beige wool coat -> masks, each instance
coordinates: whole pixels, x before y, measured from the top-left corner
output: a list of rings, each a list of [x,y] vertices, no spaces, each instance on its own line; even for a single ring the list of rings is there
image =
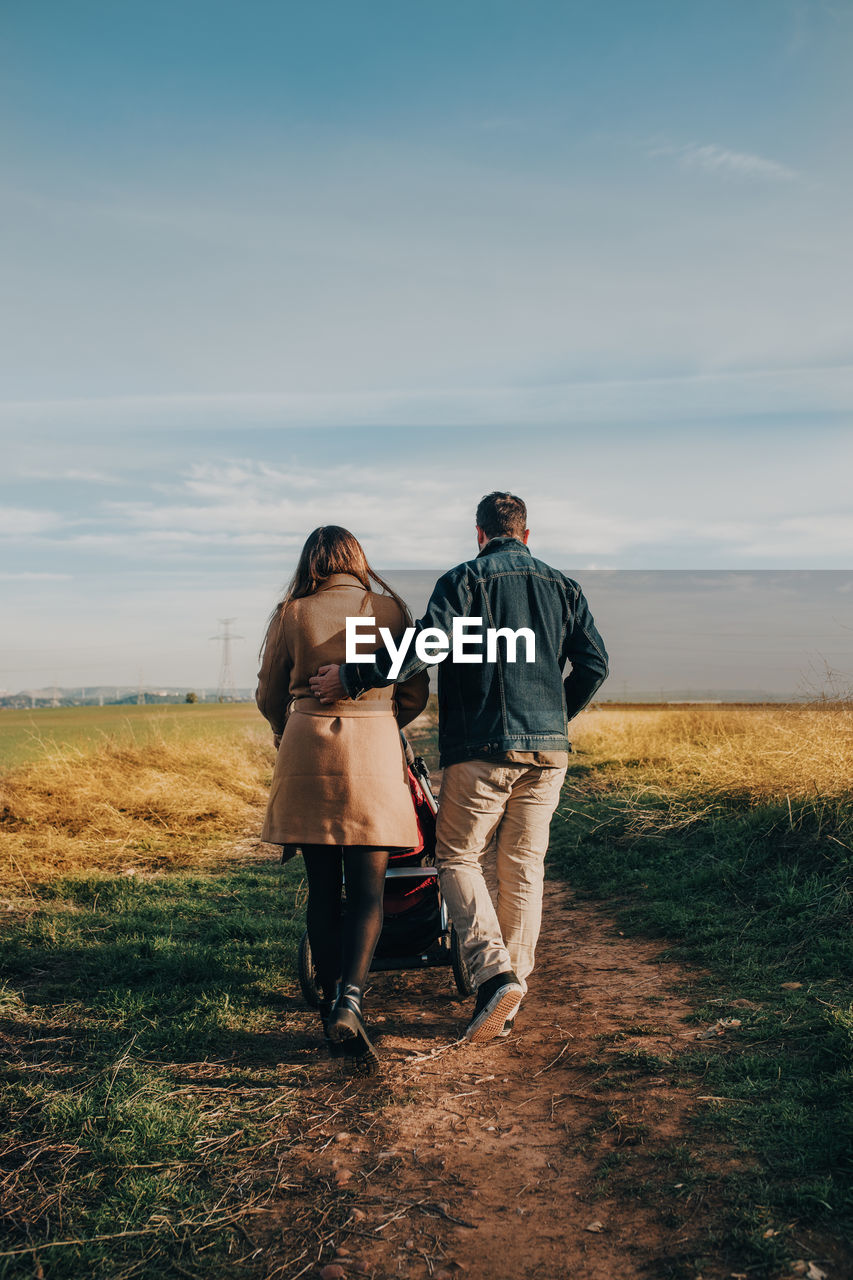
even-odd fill
[[[375,616],[378,626],[388,627],[397,638],[406,627],[398,604],[390,597],[367,591],[355,576],[340,574],[329,577],[315,594],[295,600],[272,619],[265,642],[255,701],[276,735],[282,735],[261,839],[274,844],[372,845],[379,847],[415,847],[419,841],[399,729],[420,714],[428,698],[428,677],[424,672],[404,683],[366,692],[361,698],[323,705],[311,693],[308,680],[323,665],[345,662],[345,619],[349,616]],[[369,647],[360,640],[362,653]]]

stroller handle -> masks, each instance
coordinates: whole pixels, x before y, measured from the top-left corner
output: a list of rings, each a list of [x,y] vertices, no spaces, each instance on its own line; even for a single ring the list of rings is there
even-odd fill
[[[428,807],[435,816],[438,810],[438,804],[432,790],[429,769],[423,757],[415,754],[404,733],[400,730],[400,736],[404,749],[407,766],[418,781],[424,793]]]

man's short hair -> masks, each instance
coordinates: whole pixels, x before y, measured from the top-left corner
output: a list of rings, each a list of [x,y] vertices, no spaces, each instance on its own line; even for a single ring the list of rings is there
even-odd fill
[[[510,493],[495,491],[483,497],[478,505],[476,513],[476,523],[488,538],[504,536],[522,539],[527,527],[527,512],[525,503],[518,497]]]

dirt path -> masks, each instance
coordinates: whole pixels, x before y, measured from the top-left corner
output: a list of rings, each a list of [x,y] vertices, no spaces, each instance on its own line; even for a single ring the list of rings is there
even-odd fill
[[[695,1041],[696,1028],[684,1022],[690,1005],[672,989],[688,980],[681,970],[660,961],[656,944],[623,938],[609,920],[587,905],[573,902],[565,886],[549,883],[535,975],[511,1037],[484,1046],[456,1045],[473,1001],[458,999],[449,970],[375,975],[366,1005],[371,1023],[382,1034],[383,1074],[377,1081],[352,1078],[322,1056],[316,1015],[294,1011],[289,1030],[305,1030],[297,1060],[307,1065],[305,1100],[311,1123],[298,1134],[288,1160],[290,1191],[271,1227],[269,1279],[316,1275],[329,1263],[340,1267],[329,1276],[422,1277],[466,1276],[474,1280],[523,1280],[527,1277],[564,1276],[621,1280],[678,1274],[678,1259],[693,1255],[705,1195],[701,1188],[658,1195],[656,1189],[675,1177],[668,1150],[685,1141],[686,1114],[709,1103],[672,1082],[671,1060]],[[721,1264],[704,1270],[705,1280],[732,1272]],[[614,1185],[606,1170],[619,1164],[619,1178]]]

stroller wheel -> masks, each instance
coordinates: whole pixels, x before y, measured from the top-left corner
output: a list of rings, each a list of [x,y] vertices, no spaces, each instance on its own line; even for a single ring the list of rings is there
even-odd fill
[[[450,943],[452,971],[456,986],[460,996],[467,997],[473,994],[474,989],[466,963],[462,953],[460,941],[455,926],[451,925]]]
[[[298,952],[298,974],[301,990],[306,1003],[310,1007],[316,1009],[320,1007],[321,995],[317,980],[317,973],[314,962],[307,931],[305,931],[300,941]]]

